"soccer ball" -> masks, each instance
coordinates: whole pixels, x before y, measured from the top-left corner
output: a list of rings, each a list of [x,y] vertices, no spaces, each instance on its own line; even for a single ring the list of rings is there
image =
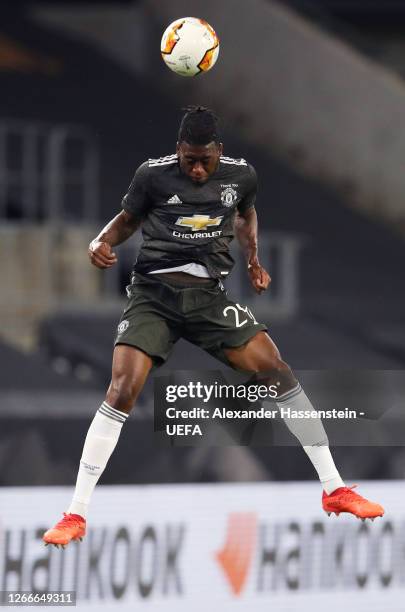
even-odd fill
[[[205,21],[201,19],[190,17],[178,19],[170,24],[163,34],[161,42],[161,51],[162,57],[167,66],[177,74],[182,76],[191,77],[201,73],[206,72],[212,68],[216,62],[219,52],[219,40],[213,28]]]

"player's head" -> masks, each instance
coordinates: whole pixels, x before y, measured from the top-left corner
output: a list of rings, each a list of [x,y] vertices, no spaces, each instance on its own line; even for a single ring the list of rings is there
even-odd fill
[[[223,151],[223,146],[220,141],[218,123],[218,119],[212,111],[206,108],[199,106],[185,108],[186,112],[182,119],[178,133],[177,152],[179,159],[179,164],[182,171],[196,183],[203,183],[215,172],[218,167],[220,157]]]

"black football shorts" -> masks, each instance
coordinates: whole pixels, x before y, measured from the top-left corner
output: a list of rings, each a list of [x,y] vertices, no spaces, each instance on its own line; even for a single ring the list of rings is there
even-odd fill
[[[229,300],[221,283],[212,278],[207,283],[191,286],[176,280],[158,278],[154,275],[144,275],[134,273],[132,284],[127,287],[128,302],[118,326],[115,344],[125,344],[138,348],[151,357],[156,366],[161,365],[167,360],[174,345],[181,337],[203,349],[228,365],[230,365],[222,349],[241,346],[260,331],[267,329],[265,325],[257,322],[249,308]]]

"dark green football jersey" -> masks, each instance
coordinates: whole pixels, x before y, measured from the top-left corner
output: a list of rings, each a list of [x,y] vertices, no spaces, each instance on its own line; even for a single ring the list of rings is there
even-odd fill
[[[224,278],[232,269],[234,262],[229,252],[230,243],[234,236],[233,228],[236,211],[242,213],[254,206],[257,192],[257,179],[255,169],[244,160],[221,156],[218,169],[207,181],[201,184],[195,183],[179,169],[177,154],[157,159],[150,159],[139,167],[122,202],[122,207],[134,216],[142,218],[142,228],[143,242],[133,270],[143,274],[160,269],[170,268],[192,262],[204,265],[212,278]]]

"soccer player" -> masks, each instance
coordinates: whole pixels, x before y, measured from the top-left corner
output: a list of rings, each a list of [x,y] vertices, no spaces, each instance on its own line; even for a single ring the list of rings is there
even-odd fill
[[[118,261],[113,248],[126,240],[141,226],[143,241],[127,290],[128,302],[118,326],[112,365],[112,378],[104,401],[96,413],[86,436],[73,498],[63,518],[42,537],[46,544],[64,545],[85,535],[86,515],[92,493],[117,443],[120,433],[153,365],[164,364],[178,338],[183,337],[234,368],[253,373],[265,372],[270,384],[278,384],[277,405],[296,410],[313,410],[311,403],[267,332],[265,325],[257,322],[249,308],[235,303],[229,299],[222,283],[234,265],[228,247],[235,234],[245,254],[250,282],[258,294],[266,290],[270,282],[269,274],[258,262],[257,218],[255,208],[257,180],[254,168],[244,160],[225,157],[219,135],[217,116],[204,107],[190,107],[180,123],[176,154],[147,161],[138,168],[122,203],[123,210],[111,220],[89,246],[90,263],[102,269],[109,268]],[[317,472],[323,487],[322,506],[327,513],[348,512],[362,519],[383,516],[384,510],[380,505],[366,500],[344,484],[334,463],[328,444],[328,439],[320,419],[286,419],[286,425],[299,440]]]

